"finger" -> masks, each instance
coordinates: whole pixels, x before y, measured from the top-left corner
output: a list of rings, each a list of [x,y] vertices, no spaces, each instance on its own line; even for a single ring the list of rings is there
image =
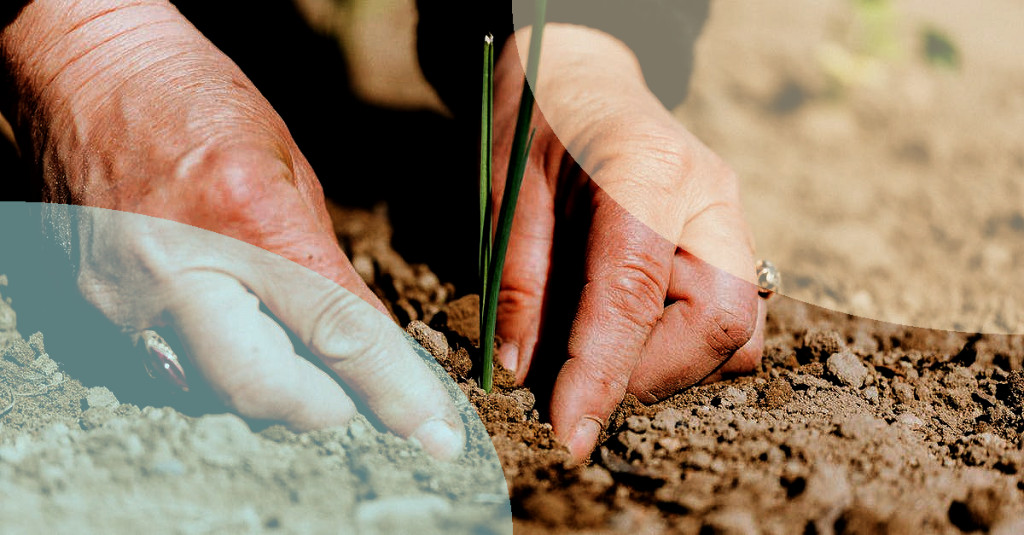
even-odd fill
[[[708,376],[701,380],[701,384],[714,382],[733,375],[745,374],[755,370],[760,366],[763,355],[764,341],[764,328],[766,320],[767,303],[765,299],[758,299],[758,312],[757,325],[750,340],[741,348],[720,368]]]
[[[204,273],[191,276],[178,285],[177,296],[168,308],[173,324],[190,358],[215,391],[231,406],[245,417],[282,421],[297,430],[308,430],[343,424],[356,414],[355,406],[342,389],[332,378],[308,361],[296,355],[287,335],[278,324],[259,309],[259,300],[234,279],[220,273]]]
[[[580,298],[578,311],[571,330],[567,361],[559,373],[552,395],[552,423],[557,434],[569,447],[574,459],[580,462],[592,450],[607,418],[624,396],[629,379],[639,359],[641,349],[662,312],[670,275],[674,245],[643,224],[595,187],[592,228],[588,240],[585,264],[585,282]]]
[[[542,174],[535,168],[524,180],[511,232],[498,300],[496,332],[501,341],[497,359],[504,367],[514,372],[519,383],[523,382],[529,370],[539,338],[546,287],[550,272],[555,223],[553,197]]]
[[[351,292],[312,272],[275,258],[271,259],[252,287],[270,310],[294,332],[316,356],[320,358],[385,425],[400,435],[416,440],[431,454],[442,459],[452,459],[462,452],[465,444],[465,432],[452,401],[437,378],[417,354],[396,324]]]
[[[645,402],[658,401],[721,370],[740,348],[749,343],[758,321],[758,299],[756,286],[717,268],[689,253],[679,250],[673,260],[672,276],[667,296],[673,303],[666,307],[664,314],[652,331],[650,339],[643,350],[640,362],[630,380],[629,391]],[[751,345],[751,351],[760,349]]]

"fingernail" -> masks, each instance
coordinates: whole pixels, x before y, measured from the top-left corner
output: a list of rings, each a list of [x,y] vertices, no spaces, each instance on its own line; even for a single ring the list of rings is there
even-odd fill
[[[447,461],[453,460],[463,453],[465,442],[465,435],[446,420],[439,418],[434,418],[423,423],[409,438],[432,456],[440,460]]]
[[[580,462],[584,459],[591,453],[599,438],[603,426],[596,418],[590,417],[583,417],[577,424],[569,440],[568,445],[573,457],[576,462]]]
[[[498,360],[503,366],[514,374],[517,372],[519,355],[518,345],[513,342],[506,342],[500,347],[498,355]]]

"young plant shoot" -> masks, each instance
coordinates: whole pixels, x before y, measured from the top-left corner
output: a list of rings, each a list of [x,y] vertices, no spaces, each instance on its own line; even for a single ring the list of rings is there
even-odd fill
[[[481,297],[480,302],[482,365],[481,387],[489,393],[493,385],[493,358],[498,294],[516,205],[535,129],[531,129],[532,114],[535,100],[529,83],[536,85],[542,36],[545,22],[546,0],[536,0],[536,14],[531,37],[526,70],[502,199],[495,230],[492,234],[491,224],[493,213],[492,199],[493,109],[493,37],[489,36],[485,39],[482,102],[480,174],[480,250],[478,262],[481,280]]]

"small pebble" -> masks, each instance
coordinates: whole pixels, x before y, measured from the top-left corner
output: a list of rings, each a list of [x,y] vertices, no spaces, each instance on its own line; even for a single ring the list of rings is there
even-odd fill
[[[425,271],[417,277],[417,284],[420,288],[429,292],[434,290],[440,286],[440,280],[432,271]]]
[[[0,298],[0,331],[14,331],[16,328],[17,320],[15,311],[8,305],[6,301]]]
[[[909,412],[905,412],[896,417],[896,421],[901,424],[911,428],[916,428],[924,426],[925,422],[919,417],[914,414]]]
[[[259,448],[259,440],[251,431],[248,425],[240,418],[233,414],[217,414],[203,416],[195,421],[189,438],[199,457],[210,464],[221,467],[234,467],[248,461]]]
[[[854,354],[845,350],[830,356],[825,364],[830,374],[842,384],[855,388],[859,388],[863,385],[868,373],[867,369]]]
[[[89,388],[86,395],[86,402],[87,408],[102,408],[113,409],[117,408],[120,404],[113,393],[109,389],[99,386]]]
[[[717,398],[721,406],[728,408],[743,407],[747,402],[747,394],[742,390],[733,386],[729,386],[722,391]]]
[[[512,392],[509,396],[515,401],[518,406],[525,414],[529,414],[533,410],[536,403],[536,396],[529,390],[524,388],[522,389],[518,389]]]
[[[353,267],[359,276],[368,284],[373,282],[375,278],[375,271],[373,262],[370,257],[363,255],[356,255],[351,262]]]
[[[698,469],[708,469],[711,465],[714,459],[710,454],[704,451],[696,452],[687,459],[687,464]]]
[[[713,512],[706,517],[700,532],[718,535],[756,535],[761,532],[758,527],[758,523],[753,513],[745,508],[727,507]]]
[[[803,344],[804,350],[810,353],[812,357],[820,360],[828,358],[829,356],[840,352],[844,347],[844,343],[842,337],[837,331],[812,329],[807,332],[804,337]]]

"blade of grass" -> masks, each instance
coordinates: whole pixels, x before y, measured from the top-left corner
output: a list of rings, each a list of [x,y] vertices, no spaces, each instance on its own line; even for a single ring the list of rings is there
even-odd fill
[[[483,308],[482,301],[487,294],[487,272],[490,262],[492,243],[492,218],[491,203],[493,167],[493,73],[494,69],[493,48],[493,34],[485,37],[484,51],[481,128],[479,203],[480,227],[478,255],[478,274],[481,286],[481,311]],[[481,332],[483,320],[481,315]]]
[[[497,300],[515,209],[535,130],[531,129],[532,115],[535,101],[530,82],[536,87],[539,66],[540,52],[546,13],[546,0],[536,0],[535,22],[532,31],[526,71],[510,155],[504,191],[491,253],[492,257],[487,271],[486,296],[481,299],[482,320],[484,324],[481,334],[481,346],[483,353],[481,387],[489,393],[493,386],[493,349],[496,321]]]

